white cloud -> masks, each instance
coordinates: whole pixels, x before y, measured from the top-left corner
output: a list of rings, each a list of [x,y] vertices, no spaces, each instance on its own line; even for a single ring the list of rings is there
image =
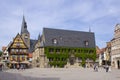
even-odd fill
[[[31,34],[31,38],[37,38],[39,33],[42,33],[42,28],[45,27],[59,28],[66,29],[77,30],[84,31],[88,31],[89,26],[93,27],[92,28],[92,31],[94,31],[96,35],[96,43],[100,46],[104,45],[104,41],[105,42],[114,36],[110,34],[113,34],[114,26],[114,25],[118,23],[120,19],[120,4],[119,6],[120,1],[118,0],[93,0],[95,1],[87,0],[35,0],[37,1],[31,0],[22,0],[18,1],[14,0],[10,1],[6,0],[8,1],[3,0],[5,1],[1,1],[0,6],[1,13],[0,14],[1,19],[0,20],[1,27],[0,28],[2,34],[0,34],[1,37],[2,35],[2,39],[0,39],[0,47],[3,45],[7,45],[8,42],[19,32],[20,32],[21,25],[22,21],[22,16],[24,12],[28,27],[28,31],[29,30]],[[105,36],[103,35],[109,35],[108,39],[106,36]],[[3,44],[4,40],[6,42]],[[8,30],[6,33],[6,29]]]

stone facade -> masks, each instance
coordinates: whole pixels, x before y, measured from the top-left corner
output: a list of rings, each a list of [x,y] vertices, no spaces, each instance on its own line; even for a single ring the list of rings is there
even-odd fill
[[[4,62],[8,62],[9,60],[9,55],[7,49],[8,51],[8,47],[4,47],[2,48],[3,54],[2,55],[2,59]]]
[[[14,60],[14,55],[15,55],[17,63],[19,62],[19,63],[23,61],[21,58],[20,61],[18,57],[23,55],[27,61],[32,62],[32,66],[35,67],[45,68],[46,67],[70,67],[68,66],[79,67],[80,65],[89,66],[90,66],[91,62],[93,64],[95,60],[96,54],[95,41],[95,37],[93,32],[76,31],[68,30],[55,29],[49,28],[43,28],[43,32],[42,35],[39,35],[37,40],[31,39],[30,38],[30,34],[28,30],[27,29],[27,24],[23,15],[23,19],[21,29],[21,34],[18,34],[13,42],[12,44],[15,44],[13,45],[9,47],[9,53],[10,61]],[[19,39],[15,39],[18,37],[20,37],[20,39],[24,45],[25,46],[27,46],[24,48],[22,47],[19,41],[16,41]],[[27,55],[29,54],[33,54],[32,57],[33,58],[29,60]],[[21,51],[24,51],[25,49],[26,49],[25,55],[23,52],[19,52]],[[14,45],[18,45],[16,46],[14,46]],[[15,47],[13,49],[13,46]],[[19,55],[20,56],[16,55],[19,54]],[[24,50],[21,50],[22,49]],[[15,64],[15,61],[14,62]]]
[[[87,67],[92,67],[94,63],[94,62],[91,58],[87,57],[84,56],[87,55],[91,55],[95,54],[96,56],[95,42],[94,37],[94,33],[90,32],[86,32],[72,31],[66,30],[52,29],[46,28],[42,30],[44,31],[43,32],[41,36],[38,36],[38,40],[35,46],[35,49],[34,49],[32,62],[34,67],[38,67],[42,68],[49,67],[72,67],[74,68],[79,67],[83,65]],[[84,36],[87,36],[84,38],[82,38]],[[80,54],[81,56],[81,57],[79,56]],[[77,42],[75,43],[73,42]],[[77,43],[78,42],[78,45]]]
[[[120,68],[120,24],[117,24],[115,27],[114,33],[114,37],[111,41],[111,54],[112,66],[116,68]]]

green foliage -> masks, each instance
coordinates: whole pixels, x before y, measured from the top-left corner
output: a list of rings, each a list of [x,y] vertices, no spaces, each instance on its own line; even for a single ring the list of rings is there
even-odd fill
[[[81,65],[84,66],[86,62],[86,59],[89,59],[95,61],[96,59],[96,49],[94,48],[72,48],[58,47],[46,47],[45,49],[45,53],[48,59],[52,59],[53,60],[49,62],[50,65],[56,67],[56,66],[59,67],[64,67],[67,63],[67,61],[71,54],[74,54],[74,56],[82,59],[82,61]],[[50,53],[49,49],[53,49],[52,53],[51,51]],[[58,49],[59,49],[59,52],[55,51]]]
[[[0,56],[2,56],[2,51],[0,51]]]

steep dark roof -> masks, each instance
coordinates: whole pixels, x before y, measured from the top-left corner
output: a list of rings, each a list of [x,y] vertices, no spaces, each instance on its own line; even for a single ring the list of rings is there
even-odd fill
[[[21,34],[26,33],[30,34],[29,33],[27,29],[27,24],[25,20],[24,15],[23,18],[21,29]]]
[[[38,36],[38,40],[41,40],[40,33]]]
[[[35,47],[35,45],[37,41],[37,40],[30,39],[30,45],[29,52],[33,52]]]
[[[93,32],[85,32],[79,31],[65,30],[58,29],[44,28],[43,30],[43,34],[45,39],[44,44],[44,46],[54,46],[69,47],[82,47],[95,48],[95,37]],[[57,40],[57,44],[54,44],[53,41],[55,38]],[[88,41],[89,43],[89,45],[87,46],[85,46],[85,42]]]

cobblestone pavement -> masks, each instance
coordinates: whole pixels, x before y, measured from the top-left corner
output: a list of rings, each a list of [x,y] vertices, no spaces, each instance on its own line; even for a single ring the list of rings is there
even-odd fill
[[[19,70],[19,71],[15,69],[11,69],[6,71],[0,72],[0,80],[120,80],[120,70],[114,69],[113,68],[111,72],[105,72],[105,70],[101,68],[100,68],[98,72],[93,71],[93,69],[91,68],[67,68],[68,69],[64,68],[54,68],[56,69],[52,68],[32,68],[34,69]]]

